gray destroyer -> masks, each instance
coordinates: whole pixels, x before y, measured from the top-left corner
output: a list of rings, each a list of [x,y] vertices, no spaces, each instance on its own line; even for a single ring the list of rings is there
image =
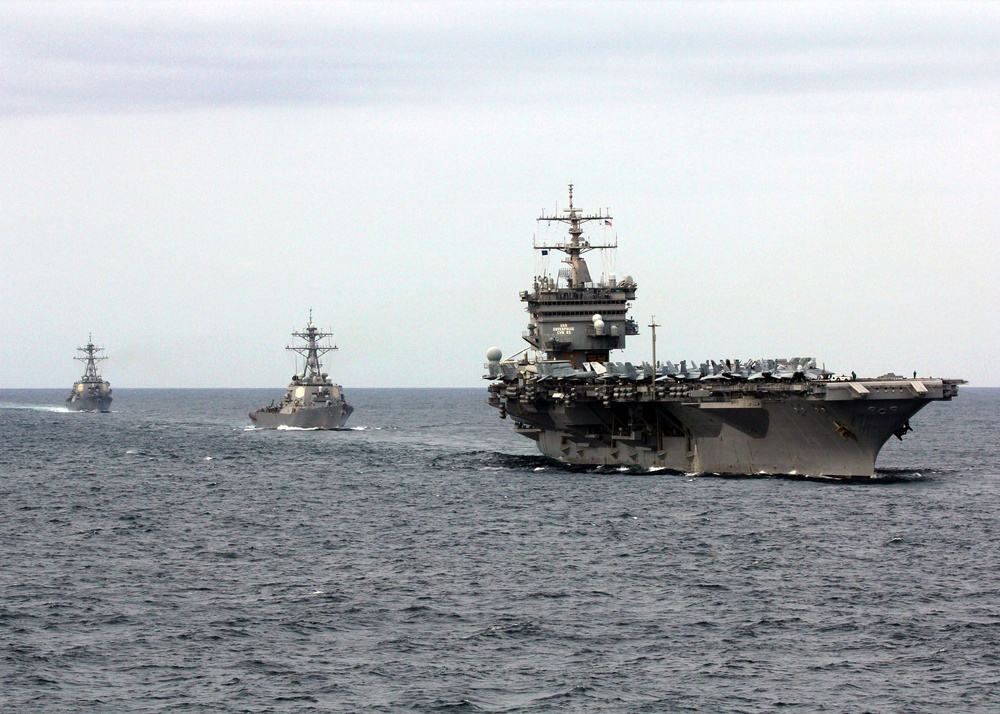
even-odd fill
[[[519,293],[531,320],[523,336],[530,346],[507,360],[495,346],[487,352],[488,404],[498,409],[501,418],[512,417],[516,432],[536,441],[540,452],[565,464],[610,465],[700,473],[792,475],[841,478],[873,477],[877,455],[889,436],[901,438],[910,431],[909,419],[931,401],[951,400],[965,380],[898,376],[891,373],[875,378],[838,377],[818,366],[814,358],[709,361],[697,364],[656,361],[655,319],[651,320],[652,364],[636,365],[611,361],[611,351],[624,348],[626,337],[639,334],[637,323],[626,315],[638,287],[631,277],[592,280],[583,253],[616,248],[618,244],[592,244],[583,237],[585,223],[612,221],[605,211],[586,216],[574,205],[571,185],[569,205],[562,216],[540,216],[539,222],[567,224],[569,237],[565,242],[534,244],[536,251],[562,251],[566,266],[556,278],[537,276],[531,289]]]
[[[287,346],[287,350],[297,352],[305,357],[305,365],[302,374],[294,374],[282,402],[248,413],[253,426],[260,428],[336,429],[344,427],[353,409],[345,400],[341,386],[332,382],[326,373],[321,372],[322,365],[318,357],[338,348],[334,345],[321,344],[321,340],[330,337],[333,333],[322,332],[312,323],[312,314],[310,310],[309,323],[304,332],[292,332],[293,336],[305,339],[305,345]]]
[[[71,411],[102,412],[109,412],[112,401],[112,390],[109,383],[102,378],[97,370],[97,363],[108,358],[97,354],[105,350],[97,347],[92,343],[92,337],[88,335],[88,345],[77,349],[85,355],[73,358],[85,363],[85,371],[81,379],[74,383],[69,396],[66,400],[67,409]]]

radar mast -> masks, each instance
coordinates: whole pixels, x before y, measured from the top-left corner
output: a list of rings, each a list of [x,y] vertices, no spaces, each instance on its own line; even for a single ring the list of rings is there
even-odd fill
[[[580,288],[590,281],[589,270],[581,254],[596,249],[617,249],[617,240],[613,243],[596,245],[581,239],[584,224],[593,221],[602,221],[607,225],[611,225],[612,217],[606,209],[590,215],[583,215],[581,209],[573,206],[573,184],[569,184],[569,207],[563,210],[566,216],[547,216],[543,213],[536,221],[551,223],[555,222],[567,224],[570,242],[533,245],[536,250],[559,250],[568,256],[561,261],[570,266],[570,288]]]
[[[84,382],[101,382],[102,379],[97,370],[96,363],[108,359],[106,356],[99,356],[96,354],[105,350],[95,346],[92,342],[92,333],[88,335],[88,344],[84,347],[76,349],[82,352],[86,355],[72,358],[85,363],[85,371],[81,381]]]
[[[307,344],[300,346],[287,346],[286,350],[293,351],[305,357],[305,365],[302,380],[309,383],[318,383],[324,381],[321,372],[322,365],[318,357],[339,348],[335,345],[324,345],[319,342],[324,338],[331,337],[332,333],[320,331],[313,323],[312,310],[310,308],[308,325],[304,332],[293,332],[292,336],[303,338]]]

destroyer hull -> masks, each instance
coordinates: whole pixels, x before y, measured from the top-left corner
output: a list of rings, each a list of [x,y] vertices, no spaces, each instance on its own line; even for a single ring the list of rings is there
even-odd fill
[[[262,409],[249,414],[250,419],[255,428],[272,429],[280,427],[303,429],[338,429],[344,427],[350,415],[354,411],[352,407],[346,404],[336,404],[320,407],[302,407],[287,411],[283,410],[277,411]]]
[[[889,382],[868,386],[864,399],[844,383],[792,390],[779,388],[764,392],[732,390],[726,395],[697,389],[675,389],[673,394],[642,386],[627,387],[625,398],[587,399],[586,389],[566,389],[540,394],[536,385],[528,400],[520,389],[498,390],[489,401],[515,420],[517,432],[535,440],[541,453],[564,463],[583,465],[613,465],[735,475],[784,474],[819,477],[854,478],[874,476],[877,455],[888,438],[909,431],[908,419],[933,400],[949,400],[958,388],[939,379],[916,382]],[[612,387],[604,395],[615,394]]]
[[[110,408],[112,401],[112,396],[86,396],[74,399],[67,400],[66,404],[68,411],[99,412],[110,412]]]

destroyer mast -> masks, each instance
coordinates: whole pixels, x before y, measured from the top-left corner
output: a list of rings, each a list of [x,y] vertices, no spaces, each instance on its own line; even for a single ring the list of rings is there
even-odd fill
[[[286,346],[286,350],[295,352],[306,358],[303,373],[299,379],[303,384],[322,384],[324,376],[321,372],[322,365],[318,357],[339,348],[335,345],[321,345],[320,340],[328,337],[332,337],[332,333],[322,332],[313,324],[312,313],[310,308],[308,325],[304,332],[293,332],[292,336],[304,339],[307,344],[298,346]]]

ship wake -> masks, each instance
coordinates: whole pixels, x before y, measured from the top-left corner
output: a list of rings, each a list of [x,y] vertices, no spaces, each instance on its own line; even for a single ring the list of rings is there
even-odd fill
[[[63,406],[39,405],[5,404],[0,404],[0,409],[10,409],[47,412],[65,413],[69,413],[69,410]]]

